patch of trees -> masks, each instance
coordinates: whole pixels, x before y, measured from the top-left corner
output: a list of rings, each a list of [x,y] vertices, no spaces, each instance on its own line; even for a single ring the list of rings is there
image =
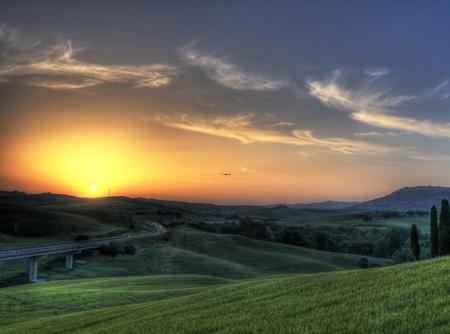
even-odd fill
[[[362,215],[366,215],[370,217],[373,215],[377,217],[380,217],[384,219],[394,218],[396,219],[400,218],[413,217],[422,217],[428,215],[428,211],[415,210],[412,210],[408,211],[375,211],[372,213],[366,213]]]
[[[420,258],[420,254],[421,250],[419,240],[419,234],[417,228],[415,224],[413,224],[412,226],[411,224],[410,239],[410,246],[411,252],[415,259],[417,260]]]
[[[408,232],[401,229],[358,228],[351,226],[313,226],[309,225],[299,226],[287,226],[275,223],[256,221],[246,216],[238,222],[217,224],[198,223],[192,226],[208,232],[227,234],[236,234],[261,240],[278,242],[298,246],[311,248],[328,251],[351,253],[378,257],[391,258],[395,252],[401,249],[405,241],[408,240]]]
[[[112,244],[103,245],[99,248],[99,252],[101,255],[105,255],[114,257],[120,254],[134,255],[136,253],[136,249],[133,245],[129,244],[124,247],[122,247],[116,243],[110,243]]]
[[[419,260],[421,256],[423,248],[427,253],[421,257],[433,257],[448,255],[450,254],[450,214],[449,203],[447,199],[443,199],[441,203],[441,210],[439,214],[437,208],[433,205],[430,211],[430,237],[425,240],[421,240],[420,233],[415,224],[411,225],[409,241],[409,245],[405,247],[405,245],[393,255],[393,260],[396,262],[402,262],[406,261]]]
[[[179,219],[183,217],[183,215],[179,212],[167,210],[159,209],[158,211],[157,209],[157,214],[161,216],[171,216],[175,218],[175,219]]]

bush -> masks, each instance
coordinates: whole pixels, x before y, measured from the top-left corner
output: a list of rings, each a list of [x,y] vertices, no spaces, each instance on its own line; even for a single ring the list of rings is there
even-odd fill
[[[358,262],[358,266],[363,269],[365,269],[369,267],[369,262],[367,258],[365,257],[361,257],[359,261]]]
[[[108,255],[114,257],[119,253],[119,248],[117,244],[112,243],[110,244],[101,246],[99,249],[100,254],[104,255]]]
[[[124,253],[130,255],[134,255],[136,252],[136,248],[132,245],[128,245],[124,247]]]
[[[74,241],[81,241],[90,240],[90,239],[89,235],[85,234],[80,234],[82,235],[77,235],[74,239]]]
[[[400,263],[414,261],[416,260],[411,252],[409,248],[405,247],[403,248],[398,250],[393,253],[392,258],[392,259],[394,263]]]

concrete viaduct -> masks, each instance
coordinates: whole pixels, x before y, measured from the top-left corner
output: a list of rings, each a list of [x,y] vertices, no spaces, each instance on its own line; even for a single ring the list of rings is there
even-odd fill
[[[98,239],[94,240],[66,242],[49,245],[43,245],[4,250],[0,250],[0,262],[21,259],[30,259],[29,272],[29,282],[37,282],[38,259],[43,256],[59,254],[66,254],[66,260],[65,265],[67,270],[71,270],[73,267],[73,260],[74,254],[80,253],[87,250],[94,250],[106,245],[116,242],[122,242],[159,235],[165,233],[165,228],[159,224],[153,223],[154,231],[142,231],[137,233],[121,235],[121,236]]]

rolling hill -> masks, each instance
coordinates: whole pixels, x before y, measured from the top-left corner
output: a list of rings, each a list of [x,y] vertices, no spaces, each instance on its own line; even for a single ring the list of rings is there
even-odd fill
[[[75,260],[86,261],[79,265],[75,264],[75,269],[68,273],[64,268],[64,256],[58,256],[40,260],[39,278],[46,280],[58,280],[72,278],[84,278],[137,275],[186,274],[211,275],[231,279],[239,279],[250,278],[287,273],[310,273],[358,268],[359,255],[329,252],[271,242],[262,241],[236,235],[226,235],[209,233],[190,228],[180,227],[169,232],[164,238],[156,239],[145,239],[133,242],[139,251],[133,256],[95,256],[88,253],[75,256]],[[1,282],[26,283],[28,265],[28,261],[5,262],[0,273]],[[384,265],[391,262],[386,259],[368,257],[370,262],[375,265]]]
[[[385,196],[355,205],[354,209],[371,211],[375,210],[384,211],[429,211],[432,205],[440,205],[441,200],[445,198],[450,199],[450,188],[446,187],[424,186],[418,186],[416,187],[405,187]]]
[[[143,278],[139,277],[70,281],[0,289],[0,298],[7,301],[0,317],[3,321],[2,333],[129,333],[343,333],[386,333],[393,334],[406,333],[448,333],[450,329],[450,302],[448,298],[448,279],[443,279],[450,276],[450,257],[374,269],[303,275],[290,275],[239,282],[221,282],[208,277],[196,277],[188,276]],[[30,314],[39,314],[39,317],[30,318]],[[175,291],[172,295],[166,291]]]

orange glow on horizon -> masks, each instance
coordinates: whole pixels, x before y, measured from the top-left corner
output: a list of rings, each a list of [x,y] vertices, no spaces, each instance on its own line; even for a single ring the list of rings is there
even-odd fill
[[[353,165],[354,161],[336,154],[313,154],[309,156],[298,155],[292,147],[275,144],[243,144],[230,139],[166,128],[159,125],[141,121],[137,116],[140,112],[134,109],[126,114],[104,107],[97,110],[73,111],[62,114],[55,111],[36,112],[28,114],[11,126],[11,132],[6,136],[0,151],[3,162],[0,166],[0,179],[3,189],[24,191],[32,193],[41,192],[65,193],[85,197],[93,197],[114,196],[142,197],[228,204],[290,203],[328,199],[352,200],[371,197],[367,193],[367,187],[371,180],[367,175],[381,172],[387,180],[391,176],[380,167],[369,162],[362,166]],[[392,189],[389,182],[378,182],[370,188],[376,194],[384,193]],[[353,182],[353,187],[348,187],[348,180],[360,180],[364,182]],[[223,171],[230,171],[232,176],[224,176]],[[399,186],[407,183],[398,179]],[[91,188],[93,184],[97,187],[95,192]],[[340,164],[335,163],[340,158]]]
[[[55,133],[42,137],[41,135],[26,139],[8,148],[15,159],[15,167],[9,172],[23,179],[41,182],[52,185],[53,191],[60,191],[87,197],[108,196],[108,189],[113,189],[118,192],[123,192],[140,184],[151,182],[155,175],[160,173],[148,154],[144,154],[124,137],[112,132],[96,130],[65,133]]]

